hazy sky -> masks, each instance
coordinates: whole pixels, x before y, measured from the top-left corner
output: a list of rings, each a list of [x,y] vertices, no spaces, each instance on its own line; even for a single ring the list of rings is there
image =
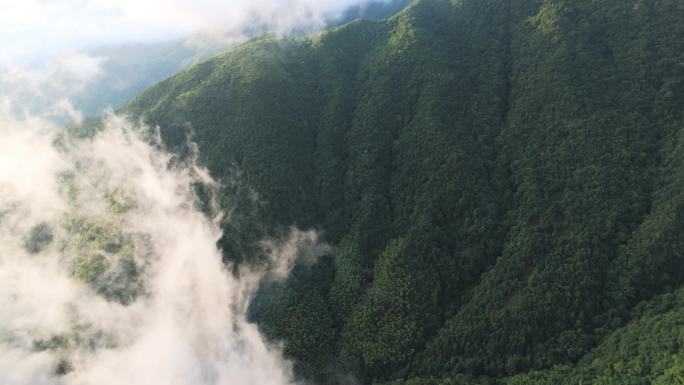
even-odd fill
[[[367,0],[0,0],[0,65],[22,65],[53,55],[71,51],[77,51],[90,47],[126,42],[148,42],[175,38],[205,30],[233,32],[256,22],[260,22],[279,32],[286,32],[293,28],[320,25],[324,17],[335,15],[347,7],[362,3]]]

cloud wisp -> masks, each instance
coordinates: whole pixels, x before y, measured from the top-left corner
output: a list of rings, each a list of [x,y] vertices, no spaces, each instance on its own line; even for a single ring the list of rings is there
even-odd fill
[[[63,123],[74,119],[65,103],[67,97],[76,109],[88,116],[99,114],[108,107],[116,108],[152,84],[237,43],[265,32],[283,35],[315,31],[338,17],[348,8],[382,0],[200,0],[190,2],[186,0],[32,0],[17,2],[13,0],[0,0],[0,85],[0,98],[11,98],[21,114],[41,114],[51,110],[54,120]]]
[[[122,118],[112,115],[104,120],[104,127],[94,137],[78,139],[56,132],[45,119],[16,120],[0,112],[0,248],[0,356],[0,383],[7,385],[175,385],[284,385],[293,383],[291,365],[281,357],[279,348],[266,342],[255,325],[246,322],[246,308],[265,272],[243,269],[237,278],[223,264],[215,244],[221,233],[215,223],[197,210],[192,184],[200,180],[211,183],[205,171],[192,164],[180,165],[173,157],[142,140],[138,129]],[[293,234],[293,241],[284,244],[287,249],[271,248],[273,258],[285,258],[285,262],[274,261],[278,275],[288,274],[293,245],[315,243],[314,233]]]
[[[4,47],[0,55],[0,64],[25,64],[41,56],[48,57],[70,51],[81,51],[91,47],[133,42],[155,42],[186,37],[201,32],[221,33],[233,37],[238,36],[257,25],[278,33],[287,33],[293,30],[310,29],[322,26],[326,18],[336,17],[348,7],[363,4],[368,0],[119,0],[56,0],[52,1],[30,0],[19,2],[12,0],[0,0],[0,46]]]

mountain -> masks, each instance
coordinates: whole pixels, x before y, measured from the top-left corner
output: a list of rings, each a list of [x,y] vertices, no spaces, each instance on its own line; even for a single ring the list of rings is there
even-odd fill
[[[273,341],[281,341],[299,376],[317,383],[466,384],[684,384],[684,326],[682,318],[684,243],[684,4],[682,0],[419,0],[387,21],[357,21],[304,38],[285,40],[261,36],[154,85],[121,110],[159,128],[168,148],[188,154],[188,135],[198,145],[200,159],[223,185],[218,201],[228,213],[220,245],[227,261],[258,264],[259,239],[283,235],[289,226],[318,229],[336,251],[312,264],[303,257],[288,280],[263,285],[249,310],[252,318]]]
[[[106,108],[119,108],[131,99],[160,80],[173,75],[195,63],[202,61],[225,49],[228,45],[207,47],[192,46],[187,41],[179,40],[160,43],[117,45],[64,54],[45,61],[39,60],[34,65],[27,67],[0,67],[0,98],[5,98],[13,104],[13,114],[21,116],[27,113],[47,118],[56,123],[62,124],[77,120],[79,115],[93,117],[101,115]]]
[[[130,44],[97,48],[87,52],[88,56],[102,58],[101,74],[93,79],[71,97],[73,104],[87,116],[96,116],[108,107],[118,108],[144,90],[160,80],[173,75],[195,63],[208,58],[217,52],[210,50],[206,51],[198,47],[194,47],[181,40],[167,42],[142,44]]]
[[[108,107],[118,108],[153,84],[213,55],[234,45],[230,39],[208,42],[201,36],[194,36],[187,39],[180,39],[155,43],[137,44],[133,43],[129,44],[102,47],[89,50],[85,54],[97,58],[102,58],[101,73],[72,95],[71,100],[77,109],[87,116],[96,116]],[[392,0],[390,1],[373,1],[347,9],[342,16],[328,19],[325,23],[328,27],[338,26],[357,19],[380,20],[390,17],[409,4],[411,0]],[[267,26],[243,32],[248,36],[255,36],[267,32]]]
[[[353,21],[358,19],[371,20],[384,20],[394,15],[407,6],[413,1],[411,0],[382,0],[378,1],[371,1],[348,8],[340,17],[334,18],[327,22],[328,27],[336,27]]]

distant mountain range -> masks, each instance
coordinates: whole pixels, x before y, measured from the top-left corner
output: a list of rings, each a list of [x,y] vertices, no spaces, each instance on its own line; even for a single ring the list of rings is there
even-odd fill
[[[201,37],[190,37],[190,38],[158,43],[109,46],[86,51],[85,54],[97,58],[101,58],[101,73],[93,78],[75,92],[68,92],[64,96],[65,89],[54,90],[55,95],[69,97],[75,108],[87,116],[96,116],[108,107],[117,108],[153,84],[211,56],[231,46],[230,40],[220,41],[204,42]],[[393,0],[391,1],[373,1],[348,9],[341,17],[329,20],[326,24],[330,27],[341,25],[357,19],[381,20],[389,17],[410,3],[410,0]],[[256,36],[268,30],[258,29],[246,32],[247,35]]]

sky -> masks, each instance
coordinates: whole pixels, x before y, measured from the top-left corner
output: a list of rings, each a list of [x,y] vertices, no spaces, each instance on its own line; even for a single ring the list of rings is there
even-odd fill
[[[322,25],[324,18],[334,16],[350,6],[361,4],[367,0],[0,0],[0,66],[29,65],[66,52],[80,51],[89,48],[131,42],[153,42],[174,39],[201,32],[224,33],[236,33],[255,23],[262,23],[275,32],[285,33],[296,28],[308,28]]]
[[[186,65],[253,36],[255,30],[285,35],[292,32],[315,31],[341,15],[349,7],[361,5],[372,0],[0,0],[0,102],[11,105],[10,111],[19,116],[37,114],[64,123],[84,115],[90,116],[118,106],[155,82],[174,73],[166,71],[166,67],[178,64],[178,72]],[[162,63],[152,54],[147,59],[141,49],[134,58],[119,57],[120,51],[103,55],[97,48],[114,48],[133,43],[156,43],[171,42],[173,47],[182,44],[189,48],[187,60],[176,63]],[[146,66],[139,71],[129,73],[126,67]],[[106,67],[112,60],[118,64],[111,68]]]

